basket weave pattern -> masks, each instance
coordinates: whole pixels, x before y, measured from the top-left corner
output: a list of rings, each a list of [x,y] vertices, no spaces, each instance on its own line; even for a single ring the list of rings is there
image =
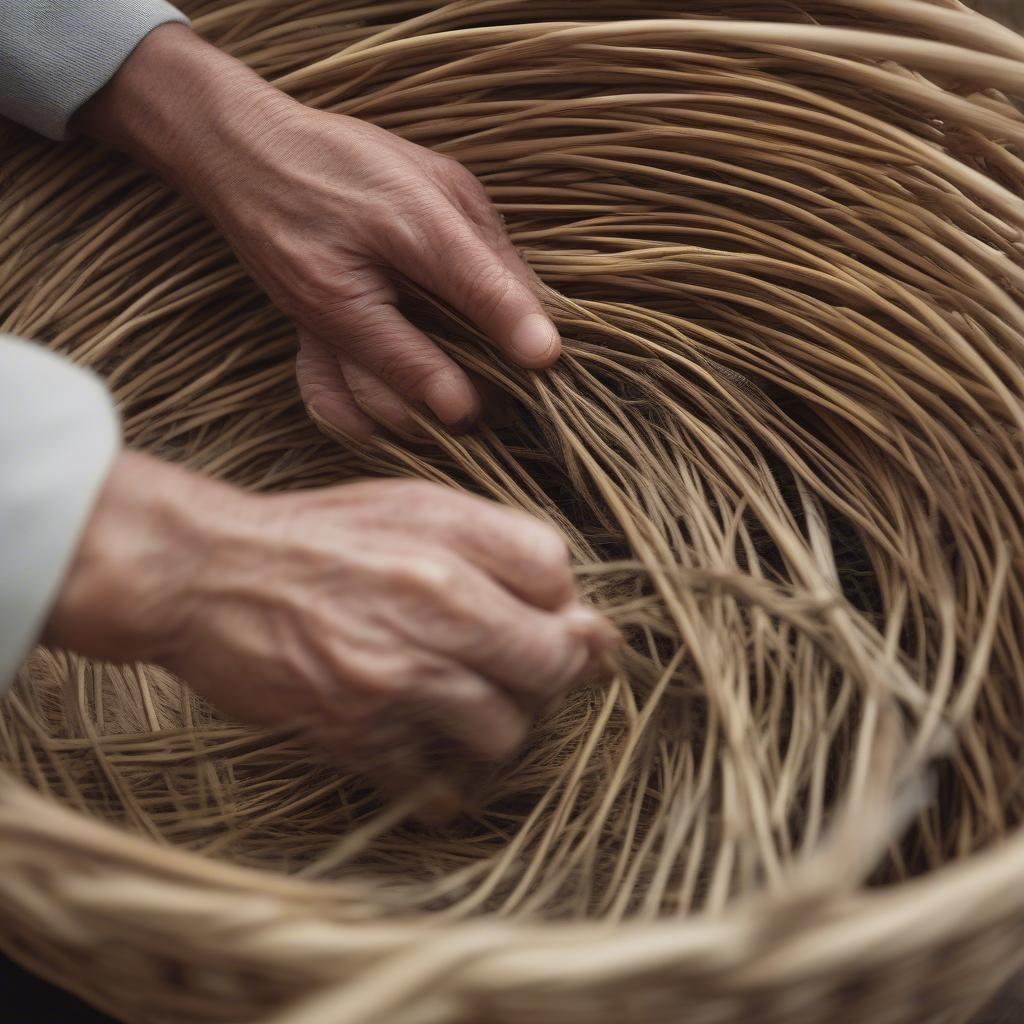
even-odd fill
[[[570,538],[581,588],[629,638],[611,685],[579,692],[544,720],[515,764],[472,773],[467,816],[446,829],[428,830],[409,817],[422,793],[384,805],[357,773],[341,775],[288,740],[228,722],[156,667],[98,665],[61,652],[36,651],[0,715],[0,949],[132,1024],[452,1024],[456,1022],[965,1022],[1024,961],[1024,505],[1024,119],[1009,97],[1024,96],[1024,40],[963,6],[903,0],[727,4],[545,0],[198,2],[184,4],[197,30],[306,103],[365,118],[461,160],[480,176],[541,281],[567,350],[557,369],[535,376],[506,367],[470,327],[420,293],[406,296],[410,315],[454,356],[515,398],[522,416],[516,426],[421,448],[385,439],[363,448],[340,445],[311,426],[294,393],[292,329],[254,288],[219,236],[186,202],[134,166],[80,143],[61,148],[6,128],[0,164],[0,329],[35,338],[107,377],[132,445],[257,490],[321,486],[364,473],[416,476],[470,489],[555,521]]]

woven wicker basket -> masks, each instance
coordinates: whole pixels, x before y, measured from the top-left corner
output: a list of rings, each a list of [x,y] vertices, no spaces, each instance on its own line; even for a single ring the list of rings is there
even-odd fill
[[[438,341],[521,403],[517,426],[424,449],[384,440],[365,448],[340,446],[311,427],[293,391],[293,336],[197,212],[141,171],[84,143],[57,147],[9,128],[0,151],[0,329],[36,338],[108,377],[131,444],[258,490],[336,483],[356,473],[411,474],[471,488],[557,521],[571,538],[582,586],[631,640],[610,686],[581,692],[543,721],[520,759],[472,779],[470,814],[442,830],[409,819],[418,797],[383,805],[357,775],[340,775],[287,740],[223,720],[158,667],[94,665],[62,652],[35,652],[0,715],[0,950],[131,1024],[407,1024],[660,1021],[870,1024],[967,1021],[1024,962],[1024,520],[1024,120],[1006,94],[1024,96],[1024,42],[964,6],[901,0],[694,3],[546,0],[291,0],[199,0],[184,5],[199,31],[308,103],[365,117],[466,162],[483,180],[544,283],[568,353],[554,372],[532,376],[505,368],[466,326],[415,295],[409,309]]]

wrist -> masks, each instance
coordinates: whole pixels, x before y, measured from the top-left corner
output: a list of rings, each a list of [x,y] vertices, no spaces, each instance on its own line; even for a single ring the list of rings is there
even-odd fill
[[[194,578],[209,546],[205,531],[203,510],[210,504],[210,490],[234,493],[230,489],[142,454],[127,452],[119,457],[108,477],[84,532],[44,631],[43,642],[90,656],[115,661],[165,661],[184,642],[189,604],[189,581]]]
[[[219,194],[230,191],[244,168],[245,156],[271,126],[286,118],[297,104],[237,60],[207,43],[183,24],[166,24],[155,29],[142,41],[111,81],[80,109],[73,122],[73,127],[122,151],[154,171],[201,206],[209,208]]]

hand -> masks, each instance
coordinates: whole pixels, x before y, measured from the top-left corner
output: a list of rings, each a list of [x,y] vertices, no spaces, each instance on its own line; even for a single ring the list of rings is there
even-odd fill
[[[406,404],[425,405],[452,431],[468,430],[481,414],[480,397],[465,372],[398,312],[395,281],[403,277],[432,292],[476,324],[510,359],[525,367],[546,367],[559,356],[559,334],[537,299],[532,272],[517,254],[482,186],[464,166],[365,122],[307,108],[280,93],[235,60],[208,45],[181,25],[166,25],[152,32],[112,80],[80,113],[75,125],[118,146],[154,168],[198,203],[219,226],[248,270],[299,329],[298,381],[309,410],[339,431],[365,439],[379,422],[404,433],[414,427]]]
[[[565,543],[556,530],[515,510],[418,480],[375,481],[280,495],[254,496],[141,455],[123,454],[106,483],[47,626],[45,641],[97,658],[154,661],[172,670],[228,714],[259,725],[294,728],[338,759],[356,767],[374,764],[397,748],[447,738],[461,749],[490,758],[504,758],[520,745],[534,713],[580,681],[618,636],[611,625],[576,600]]]

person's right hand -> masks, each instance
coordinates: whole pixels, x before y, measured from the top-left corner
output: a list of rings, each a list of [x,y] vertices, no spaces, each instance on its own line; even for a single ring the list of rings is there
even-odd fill
[[[231,716],[261,725],[296,728],[340,760],[358,768],[405,744],[423,744],[441,736],[476,754],[498,759],[511,754],[524,738],[533,713],[578,681],[618,636],[611,625],[576,599],[565,542],[556,530],[524,514],[434,484],[405,480],[368,481],[315,491],[257,497],[141,455],[123,454],[107,481],[48,624],[45,640],[98,658],[161,662]]]

